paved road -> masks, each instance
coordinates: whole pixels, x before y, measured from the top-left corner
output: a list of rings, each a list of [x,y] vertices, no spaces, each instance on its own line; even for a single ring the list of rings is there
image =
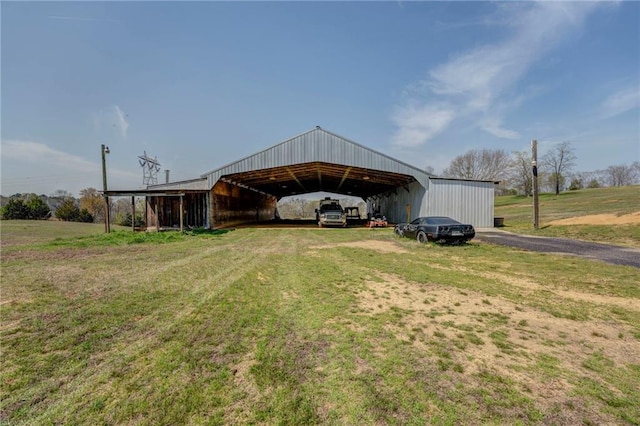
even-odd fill
[[[475,237],[479,240],[527,250],[549,253],[557,253],[568,254],[586,258],[600,260],[612,264],[632,266],[640,268],[640,249],[581,241],[569,239],[532,236],[528,236],[515,234],[504,231],[479,231]]]

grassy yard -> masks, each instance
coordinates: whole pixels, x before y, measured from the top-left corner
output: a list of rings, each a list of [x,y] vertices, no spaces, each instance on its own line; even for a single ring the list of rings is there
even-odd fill
[[[502,196],[495,199],[495,216],[505,218],[505,229],[513,232],[547,236],[576,238],[578,239],[640,247],[640,186],[635,186],[588,189],[564,192],[557,196],[553,194],[541,194],[539,198],[539,230],[534,230],[532,224],[532,197],[516,196]]]
[[[1,291],[1,423],[9,425],[58,424],[121,424],[150,425],[201,424],[640,424],[640,270],[570,257],[524,252],[477,242],[457,247],[418,244],[411,240],[394,238],[391,229],[240,229],[230,232],[186,234],[136,234],[123,230],[105,236],[100,225],[6,221],[2,224]]]

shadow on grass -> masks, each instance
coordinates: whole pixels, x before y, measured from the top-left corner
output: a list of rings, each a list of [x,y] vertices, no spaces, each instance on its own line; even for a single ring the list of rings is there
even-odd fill
[[[186,235],[222,235],[235,230],[234,228],[228,229],[211,229],[199,228],[195,228],[193,229],[185,232]]]
[[[183,232],[145,232],[113,231],[108,234],[101,234],[69,238],[57,238],[44,245],[48,247],[81,247],[122,245],[141,244],[162,244],[185,240],[189,238],[208,237],[214,236],[215,237],[223,235],[234,229],[223,229],[211,230],[199,228]]]

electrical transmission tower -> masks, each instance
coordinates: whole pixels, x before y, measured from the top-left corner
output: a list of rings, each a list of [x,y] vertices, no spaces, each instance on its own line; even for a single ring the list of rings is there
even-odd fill
[[[140,166],[143,168],[143,185],[153,185],[158,184],[157,175],[161,168],[161,166],[157,159],[157,157],[151,158],[147,156],[146,152],[145,150],[143,155],[138,157]]]

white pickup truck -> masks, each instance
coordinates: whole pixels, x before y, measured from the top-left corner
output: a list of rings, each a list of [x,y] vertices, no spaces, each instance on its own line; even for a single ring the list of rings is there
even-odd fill
[[[340,205],[338,199],[332,199],[327,197],[319,202],[319,209],[315,211],[319,227],[328,226],[337,226],[346,227],[347,223],[346,213]]]

